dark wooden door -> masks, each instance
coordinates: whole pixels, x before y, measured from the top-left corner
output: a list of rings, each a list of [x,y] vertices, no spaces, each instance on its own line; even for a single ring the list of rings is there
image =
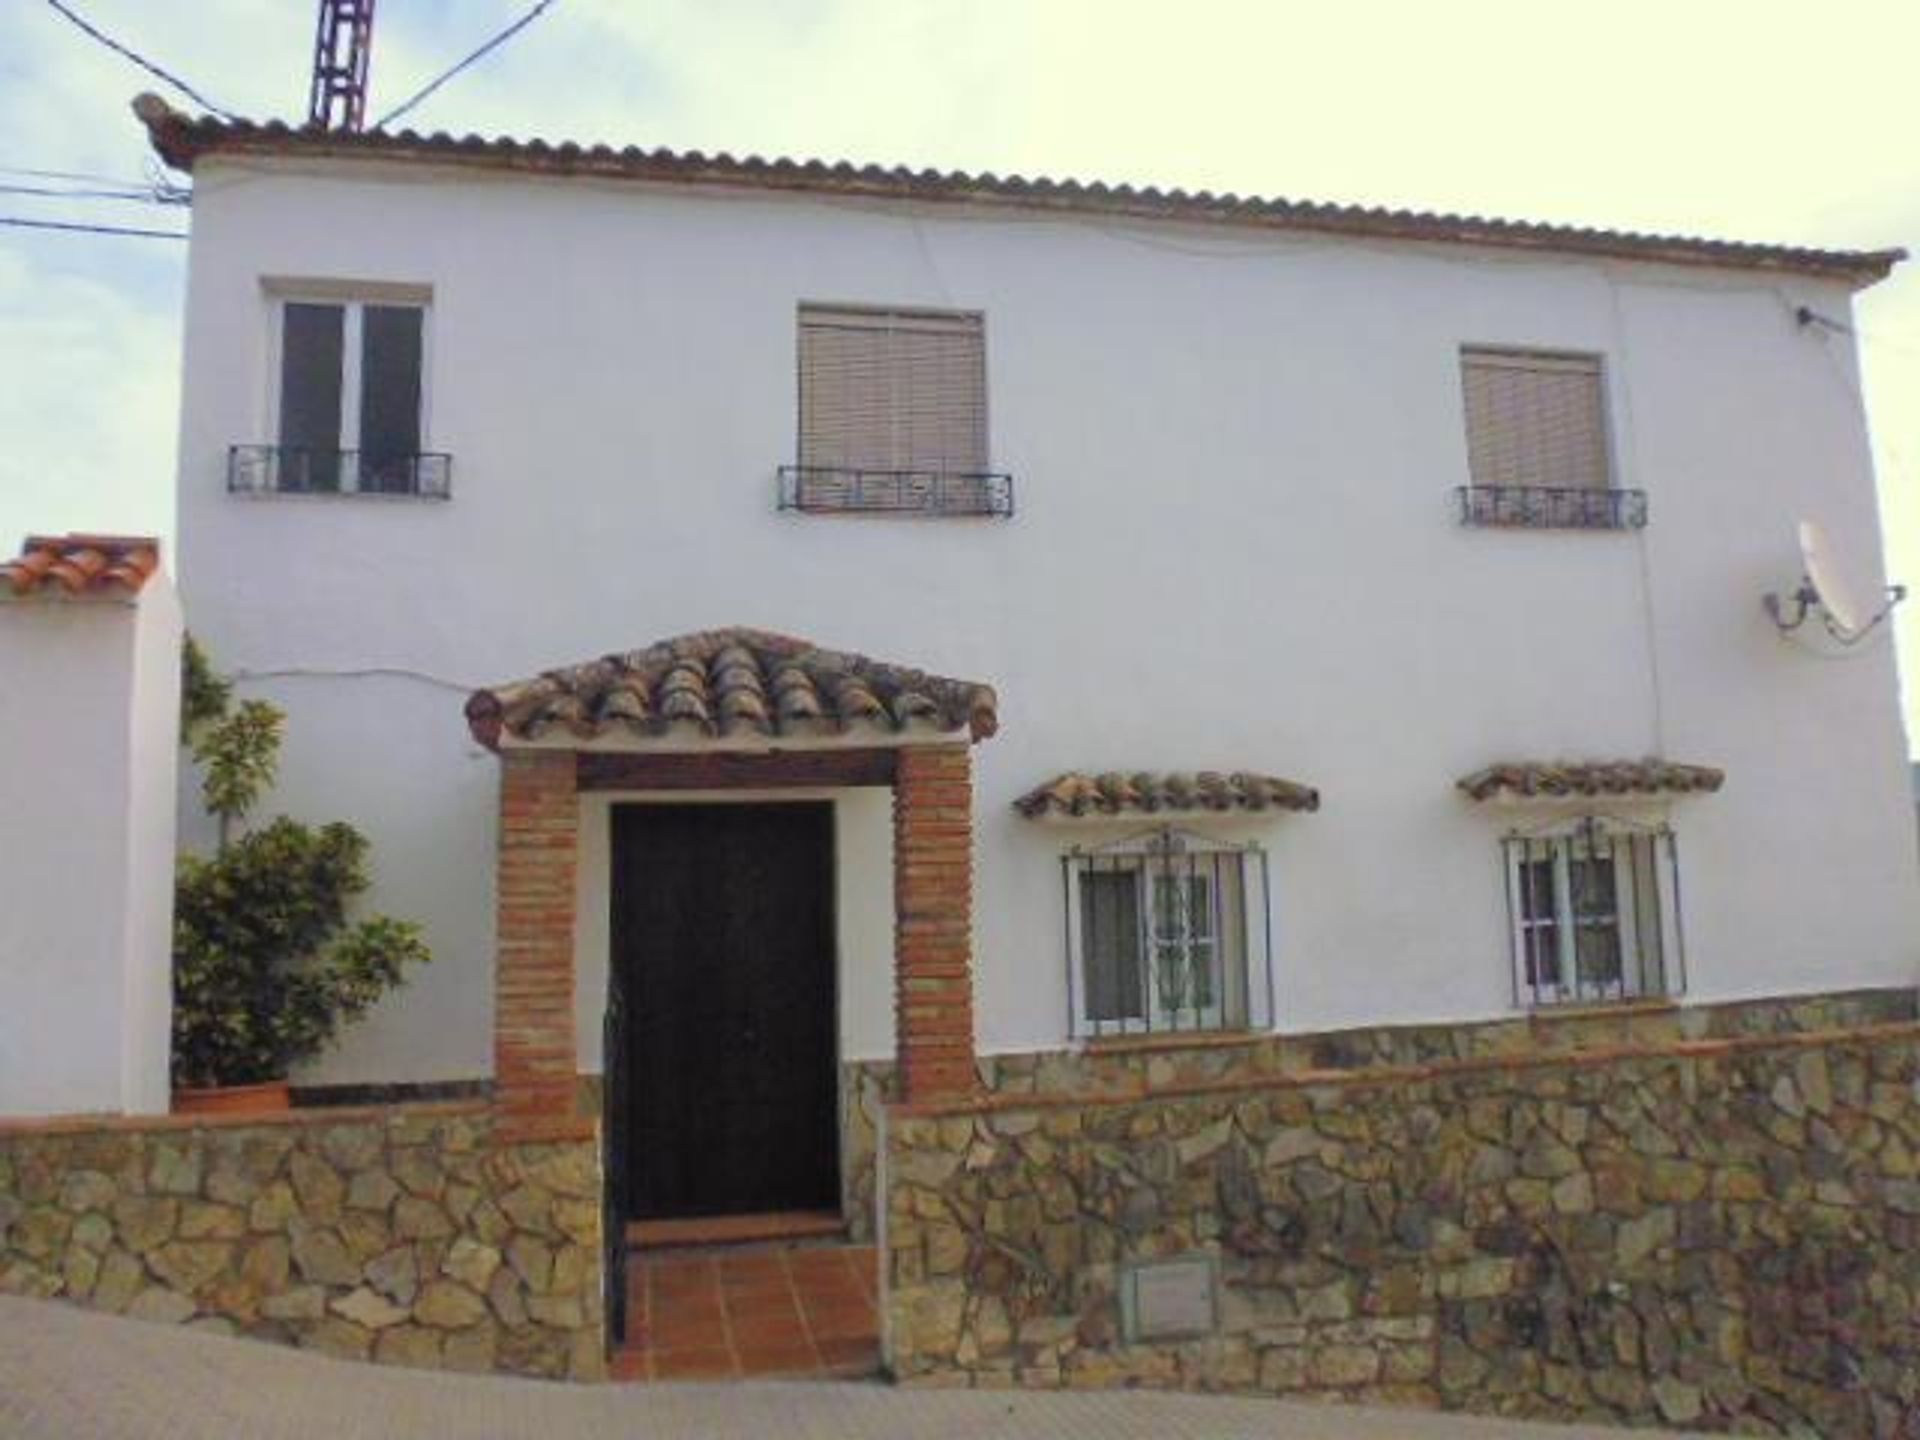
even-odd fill
[[[826,803],[616,806],[613,819],[612,960],[625,1001],[626,1194],[630,1218],[647,1219],[839,1207],[832,807]]]

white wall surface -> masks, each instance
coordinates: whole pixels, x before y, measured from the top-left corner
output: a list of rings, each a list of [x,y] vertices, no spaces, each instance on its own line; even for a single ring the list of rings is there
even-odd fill
[[[177,840],[176,776],[179,760],[182,619],[178,597],[166,575],[154,575],[142,589],[134,620],[126,793],[127,887],[124,911],[122,972],[125,983],[121,1108],[130,1113],[163,1113],[169,1108],[174,881]]]
[[[1269,823],[1281,1024],[1288,1029],[1501,1015],[1512,1003],[1497,817],[1461,799],[1455,777],[1494,759],[1665,757],[1727,766],[1724,793],[1677,803],[1692,994],[1702,1000],[1916,981],[1920,891],[1890,648],[1877,638],[1847,660],[1821,659],[1776,636],[1758,601],[1797,578],[1793,523],[1818,515],[1854,569],[1877,580],[1882,549],[1851,353],[1837,336],[1794,324],[1795,304],[1846,319],[1844,288],[1795,278],[937,207],[907,210],[802,198],[357,168],[290,173],[214,161],[198,173],[186,345],[179,538],[189,620],[223,666],[313,672],[262,683],[292,716],[280,804],[297,815],[353,820],[374,838],[379,904],[426,922],[437,963],[316,1070],[316,1079],[435,1078],[488,1069],[495,763],[465,737],[459,691],[689,630],[749,623],[996,686],[1003,732],[977,749],[976,971],[980,1045],[988,1051],[1057,1046],[1066,1034],[1057,856],[1071,837],[1014,816],[1014,796],[1064,768],[1249,768],[1318,784],[1324,810]],[[1017,475],[1019,514],[1009,522],[798,517],[774,509],[774,468],[794,458],[795,308],[802,300],[954,307],[986,313],[993,464]],[[229,497],[225,447],[271,440],[264,277],[359,279],[431,286],[428,446],[454,454],[452,502]],[[1457,348],[1474,342],[1598,351],[1606,357],[1617,480],[1650,494],[1651,526],[1630,533],[1504,533],[1460,528],[1450,492],[1467,479]],[[886,977],[842,1021],[849,1054],[885,1054]],[[582,977],[582,1041],[598,1045],[591,973]],[[605,963],[591,924],[582,923],[584,968]],[[887,905],[891,877],[875,864],[869,904]]]
[[[150,578],[139,601],[38,599],[0,603],[0,811],[7,841],[0,864],[0,977],[7,999],[0,1007],[0,1117],[88,1112],[164,1113],[168,1103],[167,1061],[170,1008],[174,760],[178,696],[178,609],[165,576]]]

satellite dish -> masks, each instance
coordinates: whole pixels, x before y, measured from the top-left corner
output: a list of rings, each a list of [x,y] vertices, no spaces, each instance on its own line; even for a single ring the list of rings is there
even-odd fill
[[[1904,586],[1888,586],[1877,604],[1864,603],[1837,559],[1835,548],[1823,527],[1813,520],[1802,520],[1797,529],[1804,576],[1799,589],[1786,599],[1774,593],[1764,597],[1765,608],[1783,634],[1796,631],[1813,615],[1818,614],[1823,629],[1842,646],[1855,645],[1885,620],[1895,605],[1905,598]]]
[[[1798,525],[1799,545],[1806,582],[1833,628],[1850,635],[1863,633],[1862,617],[1871,613],[1858,603],[1839,566],[1832,542],[1817,521],[1805,520]]]

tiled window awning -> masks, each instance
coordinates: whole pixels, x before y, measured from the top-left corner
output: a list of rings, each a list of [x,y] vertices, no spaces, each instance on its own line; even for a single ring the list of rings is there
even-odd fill
[[[1321,799],[1315,789],[1287,779],[1243,772],[1144,772],[1064,773],[1027,792],[1014,802],[1014,808],[1027,818],[1098,818],[1144,814],[1227,814],[1317,810]]]
[[[1473,800],[1665,796],[1717,792],[1724,782],[1724,771],[1712,767],[1648,759],[1637,761],[1591,762],[1508,762],[1493,764],[1459,779],[1456,786]]]
[[[557,736],[584,742],[616,740],[622,748],[710,740],[718,749],[731,742],[870,736],[883,744],[916,736],[985,739],[997,729],[997,699],[990,687],[822,648],[796,638],[739,627],[691,634],[473,693],[464,712],[475,738],[490,747]]]
[[[137,594],[160,565],[159,540],[149,537],[72,534],[61,536],[32,536],[24,542],[20,558],[0,565],[0,593],[21,597],[44,595],[75,597],[125,597]]]

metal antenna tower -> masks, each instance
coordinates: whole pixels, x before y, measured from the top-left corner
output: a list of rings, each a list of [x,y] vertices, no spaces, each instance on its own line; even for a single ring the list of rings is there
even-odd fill
[[[363,130],[375,0],[320,0],[312,75],[308,124],[317,129],[356,132]]]

